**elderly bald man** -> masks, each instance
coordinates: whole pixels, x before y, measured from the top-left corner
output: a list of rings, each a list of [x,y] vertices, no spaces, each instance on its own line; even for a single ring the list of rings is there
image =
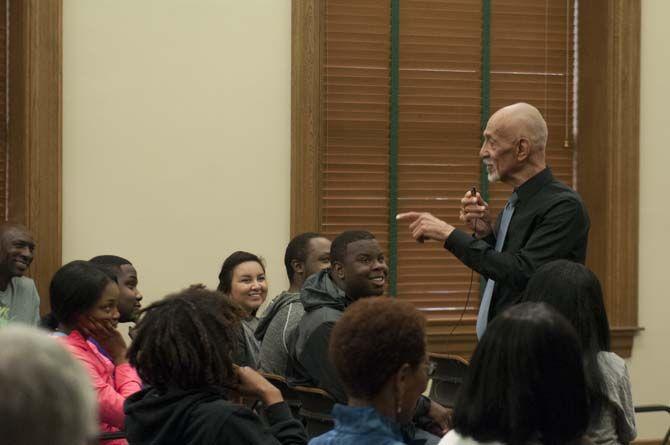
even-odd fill
[[[462,231],[428,213],[410,212],[398,215],[398,219],[408,221],[413,239],[438,241],[467,266],[481,274],[487,279],[480,306],[477,323],[477,333],[480,338],[489,321],[508,307],[518,302],[528,280],[538,267],[553,260],[564,259],[584,263],[590,222],[586,209],[580,197],[575,191],[555,179],[546,164],[547,125],[540,112],[533,105],[518,103],[499,109],[490,119],[483,134],[484,142],[479,154],[487,169],[489,182],[500,181],[514,187],[514,191],[494,225],[490,217],[489,207],[478,192],[474,197],[469,190],[461,200],[460,219],[473,231],[474,236]]]

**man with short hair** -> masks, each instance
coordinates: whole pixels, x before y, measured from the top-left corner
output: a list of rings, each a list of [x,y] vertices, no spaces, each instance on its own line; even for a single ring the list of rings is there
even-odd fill
[[[260,357],[260,370],[266,372],[284,376],[286,372],[288,356],[288,345],[287,340],[304,314],[304,309],[300,300],[300,290],[306,278],[330,266],[330,250],[331,244],[328,239],[314,232],[308,232],[296,236],[289,243],[284,254],[284,262],[289,280],[290,286],[288,290],[281,293],[266,310],[255,332],[256,339],[261,342]]]
[[[38,325],[40,318],[40,299],[34,281],[23,276],[32,262],[35,245],[33,238],[27,228],[18,224],[7,223],[0,226],[0,327],[12,322],[20,322],[31,325]]]
[[[34,445],[38,444],[61,445],[85,445],[98,442],[96,438],[98,432],[96,396],[89,377],[83,366],[57,341],[37,329],[16,324],[0,330],[0,390],[3,399],[0,405],[0,437],[3,443],[15,445]]]
[[[119,315],[120,313],[119,322],[124,323],[132,322],[133,323],[137,321],[141,308],[141,301],[143,296],[138,287],[138,274],[132,263],[127,259],[114,255],[100,255],[89,259],[90,262],[97,265],[111,274],[116,277],[117,282],[120,291],[118,305]]]
[[[305,282],[299,294],[306,313],[289,339],[289,378],[293,383],[318,387],[323,389],[335,398],[338,403],[347,403],[347,398],[344,388],[328,355],[330,335],[335,324],[349,305],[361,298],[379,296],[384,293],[388,270],[384,255],[374,235],[366,231],[345,231],[333,240],[330,251],[331,267],[309,277]],[[440,430],[447,427],[447,410],[422,396],[417,407],[415,418],[428,416],[439,424]],[[430,436],[430,443],[437,443],[437,437]]]
[[[468,191],[461,201],[460,219],[474,232],[474,237],[428,213],[410,212],[398,215],[398,219],[410,221],[410,230],[414,239],[421,241],[428,239],[438,241],[467,266],[489,279],[483,291],[477,323],[477,334],[481,338],[488,322],[508,307],[517,303],[529,279],[538,267],[557,259],[565,259],[581,263],[585,261],[588,234],[590,224],[588,215],[580,196],[573,190],[555,179],[545,160],[545,151],[547,140],[547,125],[539,111],[530,104],[518,103],[499,109],[490,119],[484,132],[484,142],[479,154],[487,169],[489,182],[500,181],[514,187],[514,191],[494,227],[491,223],[488,205],[478,193],[474,196]]]

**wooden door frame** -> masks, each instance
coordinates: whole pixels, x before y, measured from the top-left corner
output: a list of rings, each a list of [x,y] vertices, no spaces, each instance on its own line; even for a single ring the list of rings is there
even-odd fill
[[[8,220],[26,225],[32,232],[37,244],[34,260],[29,270],[36,283],[42,302],[42,313],[49,308],[48,287],[53,273],[60,267],[62,260],[62,24],[62,0],[9,0],[9,57],[8,84],[9,96],[7,194]]]

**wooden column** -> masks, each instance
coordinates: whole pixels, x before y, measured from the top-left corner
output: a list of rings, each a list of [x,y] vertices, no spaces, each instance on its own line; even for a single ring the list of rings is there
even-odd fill
[[[62,0],[9,0],[10,41],[9,50],[9,121],[8,138],[9,142],[8,173],[8,220],[23,223],[32,231],[37,243],[34,261],[29,270],[37,285],[42,301],[42,312],[48,311],[48,285],[53,274],[61,264],[61,161],[62,139]]]

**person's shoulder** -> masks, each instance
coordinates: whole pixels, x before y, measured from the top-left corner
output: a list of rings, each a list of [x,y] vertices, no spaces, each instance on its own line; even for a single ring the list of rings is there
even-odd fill
[[[600,351],[597,356],[598,364],[602,371],[606,376],[621,376],[625,374],[627,369],[626,365],[625,360],[613,352],[605,351]]]
[[[36,295],[37,291],[35,283],[33,279],[23,276],[12,277],[12,284],[16,290],[17,293],[29,293],[33,291]]]

